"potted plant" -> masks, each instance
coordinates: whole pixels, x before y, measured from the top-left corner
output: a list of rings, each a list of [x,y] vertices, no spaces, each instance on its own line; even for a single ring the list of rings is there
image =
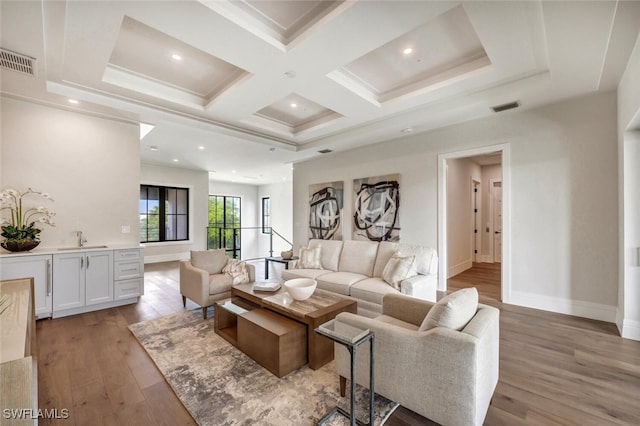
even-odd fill
[[[25,198],[32,198],[39,197],[49,201],[54,201],[48,194],[28,188],[27,190],[22,192],[12,189],[8,189],[0,193],[0,211],[10,210],[10,220],[6,220],[2,223],[0,235],[5,238],[0,245],[7,250],[16,252],[30,250],[36,247],[40,243],[39,236],[42,230],[36,227],[36,223],[47,224],[45,225],[55,226],[53,220],[54,212],[43,206],[39,206],[31,207],[24,204]]]

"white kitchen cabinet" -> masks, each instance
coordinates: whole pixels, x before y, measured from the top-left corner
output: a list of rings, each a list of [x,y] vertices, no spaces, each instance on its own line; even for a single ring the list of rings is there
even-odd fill
[[[92,305],[112,301],[114,300],[113,271],[112,267],[113,263],[113,251],[105,251],[101,252],[95,252],[87,253],[86,257],[85,274],[85,299],[86,305]]]
[[[18,256],[13,255],[0,258],[0,279],[4,280],[34,277],[34,290],[35,312],[36,318],[51,317],[53,308],[52,287],[52,255],[40,255]]]
[[[103,251],[77,252],[53,255],[53,281],[55,288],[53,295],[53,312],[60,311],[112,301],[114,296],[113,285],[113,251]]]
[[[114,300],[127,299],[133,297],[138,297],[144,294],[144,267],[142,249],[134,249],[114,250]]]

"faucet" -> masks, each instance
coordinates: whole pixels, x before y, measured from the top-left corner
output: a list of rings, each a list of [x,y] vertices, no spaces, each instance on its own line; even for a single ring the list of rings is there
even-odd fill
[[[83,236],[83,232],[81,231],[76,231],[76,233],[78,240],[78,247],[83,247],[84,245],[87,241],[85,237]]]

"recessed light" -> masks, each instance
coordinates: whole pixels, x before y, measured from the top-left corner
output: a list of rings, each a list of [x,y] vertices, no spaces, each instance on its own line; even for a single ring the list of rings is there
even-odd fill
[[[269,148],[269,152],[273,153],[273,151],[274,153],[276,149],[274,147],[270,147],[272,148]]]
[[[158,147],[156,146],[151,146],[148,148],[152,151],[158,151]]]
[[[413,131],[414,129],[411,127],[406,127],[401,130],[402,133],[409,133]]]
[[[203,146],[198,146],[198,150],[205,150],[205,147]]]
[[[403,52],[404,55],[408,55],[412,53],[413,53],[413,49],[412,47],[408,47],[404,49]]]
[[[286,78],[292,79],[296,77],[296,72],[292,70],[284,73],[283,76]]]
[[[171,161],[175,162],[179,162],[179,159],[175,158]]]
[[[68,102],[72,104],[79,104],[79,101],[75,99],[68,99]]]
[[[234,170],[230,171],[234,174],[236,173],[236,170]]]
[[[290,107],[295,109],[298,106],[297,103],[293,102],[290,104]]]
[[[183,59],[181,55],[177,54],[176,55],[175,53],[171,55],[172,59],[174,59],[176,61],[182,61]]]

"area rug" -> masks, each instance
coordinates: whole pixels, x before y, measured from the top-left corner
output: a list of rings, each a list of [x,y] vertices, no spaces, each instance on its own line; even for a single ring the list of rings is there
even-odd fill
[[[334,361],[317,370],[313,370],[305,366],[279,379],[215,333],[213,315],[210,310],[207,320],[203,320],[200,308],[153,320],[130,325],[129,329],[148,353],[185,407],[199,425],[313,425],[335,406],[339,405],[348,411],[349,395],[343,398],[339,396],[337,375]],[[382,425],[397,407],[395,403],[376,394],[374,413],[374,425]],[[368,423],[368,389],[358,387],[356,394],[358,419]],[[347,425],[349,421],[336,413],[325,425]]]

